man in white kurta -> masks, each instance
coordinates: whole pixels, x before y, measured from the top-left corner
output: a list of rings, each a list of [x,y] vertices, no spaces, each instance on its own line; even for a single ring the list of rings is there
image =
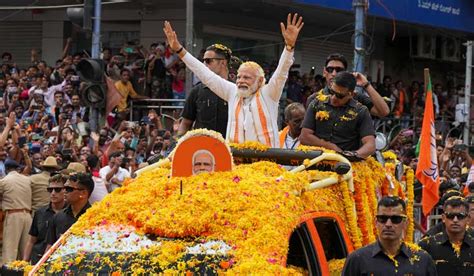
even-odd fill
[[[297,36],[303,25],[302,18],[294,14],[293,19],[289,13],[286,27],[281,23],[282,34],[285,40],[286,46],[280,58],[278,66],[268,83],[266,85],[262,68],[254,62],[246,62],[238,69],[237,83],[233,83],[224,79],[210,70],[202,63],[186,51],[179,42],[169,22],[165,22],[164,32],[172,49],[177,53],[189,69],[212,91],[228,103],[229,110],[226,139],[231,142],[240,143],[247,141],[257,141],[270,147],[279,148],[278,127],[277,123],[279,102],[290,68],[293,63],[293,51]],[[246,90],[250,93],[241,93]]]
[[[245,98],[238,94],[238,89],[237,84],[227,81],[210,70],[202,63],[187,52],[182,59],[188,68],[196,74],[199,79],[215,93],[224,100],[228,102],[228,107],[227,140],[237,143],[247,141],[257,141],[272,147],[279,147],[277,118],[279,101],[288,75],[289,70],[293,62],[293,51],[289,51],[285,48],[281,56],[277,69],[273,74],[269,82],[260,87],[256,92]]]

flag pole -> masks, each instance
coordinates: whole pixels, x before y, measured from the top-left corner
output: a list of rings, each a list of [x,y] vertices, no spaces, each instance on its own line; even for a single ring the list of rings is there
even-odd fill
[[[430,72],[429,73],[429,68],[424,68],[424,87],[425,99],[427,95],[427,88],[429,80],[429,76]]]

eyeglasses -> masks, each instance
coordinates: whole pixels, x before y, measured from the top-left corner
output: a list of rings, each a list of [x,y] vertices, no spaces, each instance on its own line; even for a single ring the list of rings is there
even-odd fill
[[[386,215],[378,215],[376,216],[377,222],[384,224],[390,219],[390,221],[394,224],[398,224],[402,222],[402,221],[406,219],[406,216],[402,215],[394,215],[390,216]]]
[[[86,189],[77,188],[70,186],[66,186],[64,187],[66,192],[66,193],[70,193],[76,190],[83,191],[81,190],[85,190]]]
[[[349,95],[350,94],[342,94],[337,92],[331,88],[329,88],[329,92],[333,95],[337,97],[336,98],[340,99],[344,99],[345,97]]]
[[[325,70],[329,73],[332,73],[335,69],[336,73],[338,73],[345,70],[345,68],[341,67],[337,67],[327,66],[326,68],[325,66]]]
[[[52,193],[53,191],[57,193],[59,193],[65,188],[63,187],[53,187],[55,188],[51,187],[48,187],[47,190],[49,193]]]
[[[445,213],[446,218],[450,220],[453,220],[456,216],[458,220],[462,220],[466,218],[469,215],[463,212],[460,213]]]
[[[203,62],[206,64],[210,64],[213,60],[224,60],[224,58],[203,58]]]

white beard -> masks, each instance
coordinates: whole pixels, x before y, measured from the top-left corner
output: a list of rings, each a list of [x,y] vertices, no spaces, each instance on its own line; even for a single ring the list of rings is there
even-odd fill
[[[239,88],[237,89],[237,93],[240,97],[245,98],[247,98],[254,94],[258,90],[259,86],[258,87],[258,82],[255,82],[253,85],[248,88]]]

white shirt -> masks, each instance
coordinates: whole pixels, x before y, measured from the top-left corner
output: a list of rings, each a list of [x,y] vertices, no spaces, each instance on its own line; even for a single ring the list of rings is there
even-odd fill
[[[283,149],[293,149],[293,150],[297,148],[300,144],[299,137],[294,138],[293,139],[289,133],[286,136],[284,143],[282,146]]]
[[[116,174],[114,174],[112,178],[116,178],[121,184],[125,179],[130,177],[130,173],[126,169],[119,167],[119,168]],[[100,169],[99,174],[101,178],[105,181],[107,181],[106,178],[107,174],[112,170],[110,166],[108,165]],[[111,191],[115,190],[116,188],[120,187],[119,185],[110,183],[112,184],[110,186]]]
[[[94,189],[89,199],[90,204],[101,201],[108,193],[105,183],[106,183],[104,179],[100,177],[92,176],[94,183]]]

